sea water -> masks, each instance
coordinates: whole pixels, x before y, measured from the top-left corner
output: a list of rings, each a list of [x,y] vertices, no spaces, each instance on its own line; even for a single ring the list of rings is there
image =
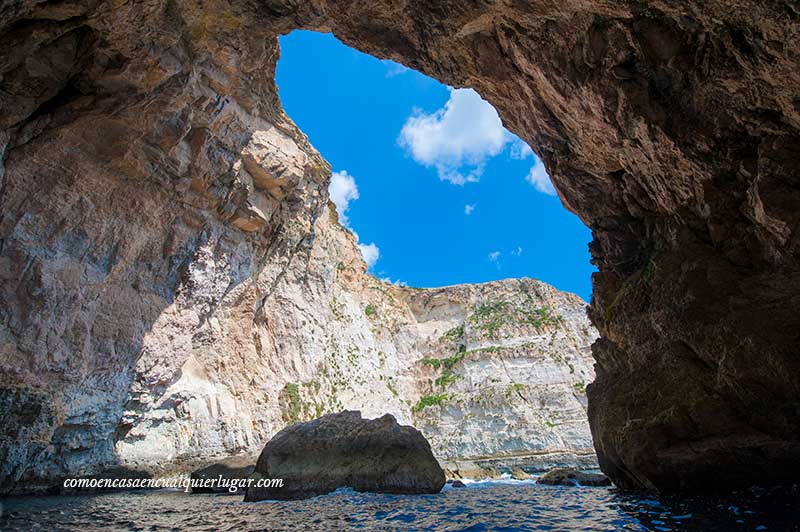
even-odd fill
[[[464,489],[448,486],[439,494],[408,496],[362,493],[345,490],[303,501],[244,503],[241,495],[186,494],[180,491],[138,491],[72,496],[16,497],[1,500],[0,530],[7,531],[214,531],[399,531],[403,530],[468,531],[687,531],[710,532],[761,531],[800,531],[800,495],[797,487],[763,490],[751,489],[724,497],[665,497],[621,492],[613,488],[543,486],[531,481],[470,482]]]

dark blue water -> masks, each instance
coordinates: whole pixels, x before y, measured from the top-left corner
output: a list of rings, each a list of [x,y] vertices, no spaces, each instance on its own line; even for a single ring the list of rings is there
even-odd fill
[[[460,531],[693,531],[702,532],[769,531],[800,531],[800,507],[797,487],[766,492],[753,490],[725,498],[661,499],[646,496],[621,493],[609,488],[575,488],[539,486],[529,482],[474,483],[462,489],[445,488],[441,494],[420,496],[400,496],[357,493],[345,490],[306,501],[243,503],[240,496],[186,494],[181,492],[149,491],[77,496],[8,498],[3,501],[0,530],[89,532],[115,530],[146,531],[338,531],[342,530],[383,531],[415,530]]]

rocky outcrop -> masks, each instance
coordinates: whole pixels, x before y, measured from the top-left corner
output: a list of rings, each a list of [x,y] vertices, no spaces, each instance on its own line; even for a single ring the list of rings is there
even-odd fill
[[[459,480],[466,479],[479,481],[484,480],[500,479],[502,475],[498,471],[491,467],[484,467],[470,461],[453,461],[444,463],[444,471],[447,478],[451,480]]]
[[[512,479],[517,480],[529,480],[533,478],[530,474],[523,470],[519,468],[513,468],[510,474]]]
[[[298,403],[314,385],[315,368],[342,366],[341,357],[416,364],[408,350],[348,353],[325,325],[343,308],[351,315],[363,300],[340,296],[325,279],[359,277],[355,269],[323,261],[314,245],[325,215],[327,166],[282,112],[273,81],[279,34],[298,27],[333,31],[343,41],[378,57],[389,57],[455,86],[471,86],[496,106],[506,125],[538,150],[562,199],[593,230],[594,291],[590,314],[602,337],[593,346],[598,378],[588,387],[590,420],[601,467],[619,487],[688,490],[788,481],[800,478],[800,361],[797,355],[800,290],[798,251],[800,111],[799,11],[794,1],[505,2],[290,0],[235,2],[169,0],[111,5],[103,0],[49,1],[11,0],[0,7],[0,372],[2,485],[41,482],[124,463],[139,467],[178,463],[203,454],[232,454],[261,445],[287,421],[273,414],[278,396],[288,420],[321,403]],[[336,377],[355,389],[327,395],[329,403],[349,402],[379,374],[377,361],[353,364]],[[366,339],[372,327],[359,320],[341,329]],[[409,383],[398,398],[388,390],[383,407],[414,397]],[[388,336],[396,325],[387,321],[376,334]]]
[[[373,420],[364,420],[359,412],[346,411],[288,427],[277,434],[267,443],[256,464],[256,471],[262,479],[283,479],[283,485],[279,487],[248,487],[244,501],[303,499],[331,492],[343,486],[359,491],[402,494],[438,493],[445,484],[445,475],[432,453],[429,445],[421,433],[412,427],[399,425],[393,416],[388,414]]]
[[[244,481],[255,472],[255,461],[250,455],[238,455],[229,457],[191,472],[190,479],[192,483],[191,493],[229,493],[233,494],[244,490]]]
[[[611,482],[605,475],[578,471],[574,469],[564,468],[560,468],[549,471],[537,479],[536,484],[566,486],[591,486],[595,487],[610,486]]]

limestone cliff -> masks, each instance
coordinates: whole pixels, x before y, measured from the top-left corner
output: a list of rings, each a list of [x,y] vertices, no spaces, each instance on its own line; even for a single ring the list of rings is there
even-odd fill
[[[584,384],[592,379],[590,345],[596,336],[580,299],[533,280],[519,280],[427,290],[396,286],[370,276],[351,233],[337,223],[333,209],[317,219],[309,248],[294,255],[255,311],[248,287],[220,298],[206,320],[198,322],[171,315],[145,338],[146,348],[136,365],[131,398],[126,405],[116,434],[115,457],[126,468],[148,471],[180,468],[230,454],[257,454],[268,439],[286,425],[345,409],[360,410],[368,418],[391,413],[404,423],[419,424],[438,458],[491,458],[502,463],[524,461],[533,466],[594,460],[586,415]],[[221,294],[229,278],[217,274],[219,268],[208,253],[200,258],[188,285]]]
[[[525,278],[478,285],[465,285],[414,292],[408,302],[416,319],[416,336],[430,339],[421,348],[423,358],[417,363],[424,367],[417,375],[417,387],[424,395],[412,409],[414,422],[432,443],[438,457],[446,459],[466,458],[503,466],[524,465],[543,469],[561,463],[597,466],[585,419],[585,386],[594,379],[590,346],[598,335],[586,316],[584,302],[576,296],[560,292],[543,283]]]
[[[199,241],[182,279],[175,303],[164,309],[142,338],[142,347],[114,410],[106,403],[109,388],[119,385],[121,376],[89,374],[93,386],[70,388],[68,383],[52,380],[43,384],[66,386],[84,416],[84,423],[65,426],[52,419],[55,432],[69,434],[77,445],[49,445],[31,464],[9,455],[4,485],[18,484],[17,489],[46,484],[61,475],[94,473],[110,467],[155,473],[178,471],[230,455],[257,455],[267,440],[286,425],[345,409],[360,410],[369,418],[389,413],[422,429],[440,460],[459,458],[543,467],[553,464],[595,463],[585,408],[585,384],[592,380],[590,344],[597,337],[586,316],[584,301],[537,281],[526,279],[432,289],[415,289],[382,282],[368,273],[351,232],[339,225],[332,205],[317,218],[306,244],[287,257],[278,274],[264,278],[263,270],[242,272],[242,265],[254,261],[252,248]],[[24,419],[6,418],[9,429],[24,430]],[[30,449],[32,442],[19,439],[11,449]],[[32,388],[30,382],[7,389],[23,393]]]
[[[347,358],[345,342],[373,332],[363,319],[342,325],[327,335],[320,307],[354,317],[363,298],[340,296],[318,276],[355,273],[299,267],[313,261],[318,224],[325,215],[327,166],[281,111],[274,82],[278,35],[300,27],[334,32],[341,40],[375,56],[391,58],[454,86],[471,86],[494,105],[507,126],[541,154],[562,200],[593,230],[594,291],[590,314],[601,335],[593,346],[598,378],[588,387],[589,417],[601,467],[620,487],[686,490],[741,487],[757,482],[795,482],[800,475],[800,359],[797,355],[800,293],[800,185],[800,8],[795,0],[629,0],[601,1],[309,0],[156,0],[144,2],[9,0],[0,5],[0,391],[2,479],[35,479],[92,467],[151,461],[159,449],[248,448],[273,430],[276,420],[238,412],[240,403],[270,409],[265,398],[279,395],[292,417],[300,390],[311,389],[323,339]],[[449,420],[468,411],[485,385],[471,379],[466,358],[446,376],[425,365],[429,378],[449,380],[456,403],[440,407],[443,448],[469,448],[448,435]],[[484,343],[469,333],[472,308],[447,325],[465,324],[464,352],[479,350]],[[211,387],[218,377],[233,391],[198,400],[185,391]],[[529,355],[521,345],[506,353],[481,353],[494,363]],[[379,371],[339,376],[358,389]],[[397,323],[398,346],[415,342]],[[522,316],[519,299],[501,309]],[[550,370],[547,382],[564,381]],[[486,450],[511,446],[493,441]]]

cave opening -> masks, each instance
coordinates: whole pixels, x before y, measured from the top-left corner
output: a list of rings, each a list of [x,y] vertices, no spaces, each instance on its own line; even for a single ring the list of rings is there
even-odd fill
[[[786,3],[691,3],[691,9],[655,2],[583,3],[571,10],[552,3],[358,2],[276,2],[127,4],[105,10],[105,3],[16,3],[0,17],[8,58],[2,65],[0,258],[3,266],[3,402],[14,406],[1,441],[8,456],[0,484],[46,485],[67,474],[118,464],[148,467],[256,448],[282,424],[346,407],[392,404],[409,415],[450,405],[450,387],[466,382],[449,369],[507,346],[467,345],[441,289],[417,293],[396,281],[432,287],[481,277],[421,280],[388,260],[395,254],[413,258],[427,270],[450,276],[460,265],[481,263],[487,278],[516,274],[493,261],[531,248],[514,240],[460,257],[451,242],[482,243],[476,231],[442,235],[443,217],[411,216],[408,207],[434,197],[434,213],[450,209],[473,222],[486,210],[488,194],[466,197],[483,185],[506,183],[529,186],[526,194],[505,194],[499,213],[518,216],[490,234],[509,234],[519,226],[538,237],[556,235],[529,202],[515,209],[510,200],[557,200],[525,183],[534,159],[520,157],[518,178],[489,178],[494,160],[464,157],[472,171],[453,170],[410,135],[396,148],[407,124],[438,125],[461,92],[443,90],[441,100],[404,108],[387,141],[427,180],[460,197],[450,203],[422,189],[392,162],[361,172],[358,157],[340,160],[288,104],[289,112],[360,195],[343,188],[353,207],[341,211],[358,232],[366,253],[393,283],[369,284],[316,235],[331,170],[283,113],[273,84],[278,36],[299,27],[331,31],[346,43],[377,57],[396,59],[451,86],[471,87],[493,104],[509,129],[536,147],[547,164],[564,205],[592,229],[593,285],[589,312],[602,337],[592,345],[597,378],[588,390],[591,425],[600,466],[619,487],[669,491],[731,489],[759,483],[794,483],[798,477],[798,384],[797,330],[798,272],[798,87],[796,11]],[[433,233],[438,254],[395,252],[395,240],[377,231],[400,227],[419,249],[419,234]],[[505,297],[492,306],[473,305],[468,316],[488,337],[497,333],[496,312],[508,310]],[[348,106],[326,102],[345,116],[329,121],[351,147],[379,135],[346,135]],[[525,385],[507,373],[496,388],[515,401]],[[434,340],[434,352],[404,357],[417,334]],[[549,321],[548,311],[514,315],[535,329]],[[409,370],[404,381],[388,377],[398,360]],[[382,219],[359,211],[375,198]],[[396,81],[407,76],[397,65],[383,64]],[[396,189],[373,194],[371,179]],[[585,384],[564,365],[576,392]],[[446,145],[472,128],[462,127],[439,144]],[[559,426],[559,420],[542,416],[537,423]],[[399,295],[406,306],[393,315]],[[582,299],[575,312],[586,318]],[[362,394],[378,389],[376,401]]]
[[[504,127],[495,109],[471,88],[452,88],[391,60],[380,60],[349,47],[330,34],[298,29],[280,38],[281,53],[275,77],[284,109],[333,167],[330,194],[339,214],[339,221],[355,234],[365,260],[376,278],[423,288],[531,276],[590,301],[592,267],[587,246],[592,234],[579,218],[564,208],[541,160],[529,145]]]
[[[456,473],[462,461],[478,460],[488,476],[521,468],[539,472],[556,465],[597,468],[587,416],[586,388],[594,379],[591,345],[598,336],[585,311],[590,296],[589,229],[564,207],[541,161],[528,144],[505,128],[496,110],[472,88],[452,88],[393,61],[379,59],[347,46],[328,33],[297,30],[281,37],[276,82],[283,110],[331,165],[329,193],[338,224],[317,223],[312,254],[336,266],[326,275],[330,321],[322,327],[319,361],[304,348],[302,367],[280,390],[279,404],[284,422],[306,421],[341,408],[359,410],[368,418],[391,414],[422,431],[437,458]],[[348,389],[335,392],[337,403],[331,405],[319,398],[341,386],[340,377]],[[360,253],[367,267],[364,271],[352,259]],[[282,308],[270,301],[265,316]]]

